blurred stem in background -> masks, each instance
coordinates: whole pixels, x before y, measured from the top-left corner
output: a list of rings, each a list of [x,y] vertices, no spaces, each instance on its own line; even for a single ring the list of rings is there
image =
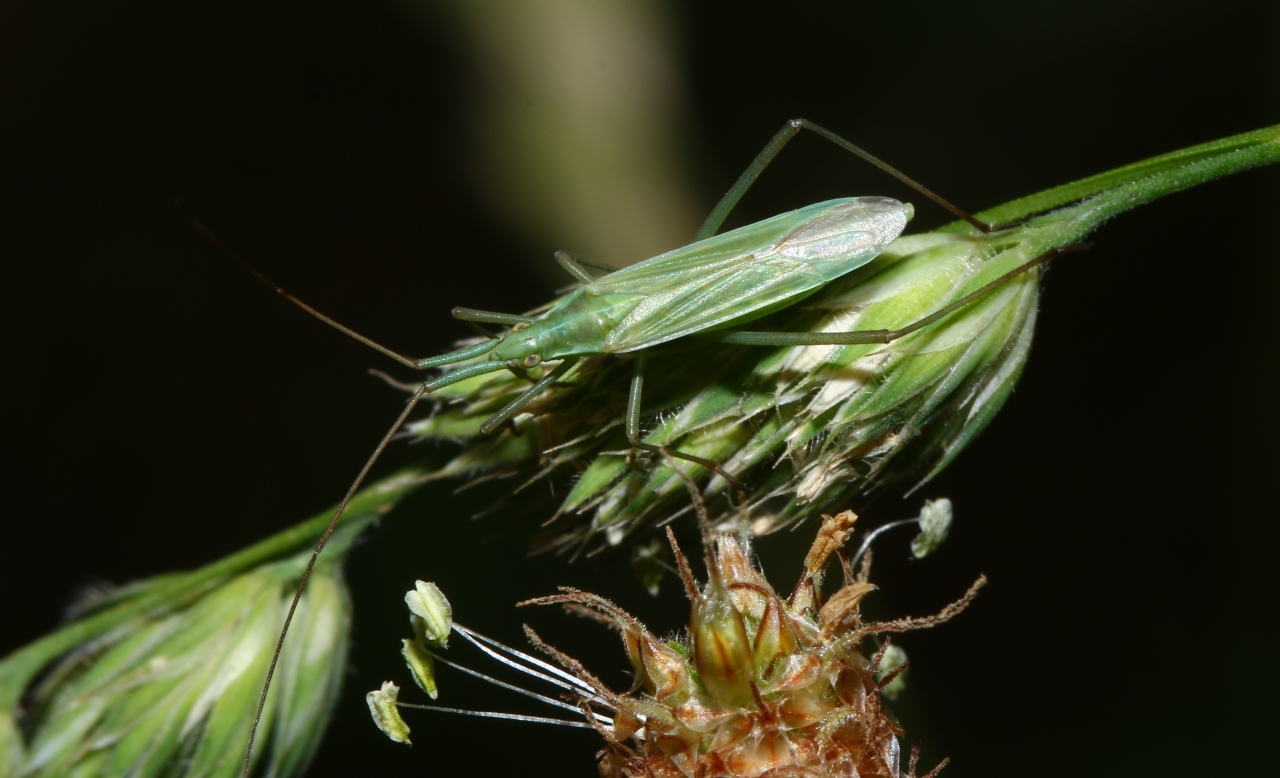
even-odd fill
[[[706,213],[691,192],[685,129],[690,126],[673,25],[665,4],[639,1],[550,0],[537,3],[478,3],[467,0],[446,0],[445,5],[473,51],[472,109],[469,118],[475,140],[476,176],[496,208],[540,243],[571,250],[614,265],[629,264],[688,243]],[[544,269],[559,284],[564,281],[548,257]]]

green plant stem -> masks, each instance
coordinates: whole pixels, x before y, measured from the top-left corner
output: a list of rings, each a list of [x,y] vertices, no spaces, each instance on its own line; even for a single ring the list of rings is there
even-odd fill
[[[181,606],[238,574],[266,563],[294,556],[300,574],[318,538],[332,518],[335,509],[331,508],[243,550],[191,572],[162,575],[124,588],[116,602],[15,651],[0,662],[0,711],[13,710],[29,682],[48,663],[69,650],[132,618]],[[361,490],[352,500],[338,528],[328,542],[320,564],[339,564],[355,538],[369,525],[424,482],[433,470],[424,464],[405,468]]]
[[[1132,208],[1185,189],[1253,168],[1280,162],[1280,124],[1270,127],[1191,147],[1155,157],[1009,202],[976,215],[991,225],[1011,222],[1067,204],[1084,200],[1072,208],[1042,217],[1056,219],[1067,216],[1078,223],[1079,238],[1084,236],[1103,221]],[[962,221],[944,226],[940,231],[959,232],[972,231],[972,227]]]

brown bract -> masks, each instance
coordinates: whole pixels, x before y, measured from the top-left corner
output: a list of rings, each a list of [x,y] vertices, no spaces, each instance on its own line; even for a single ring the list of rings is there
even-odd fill
[[[815,575],[824,567],[830,556],[840,550],[851,533],[851,528],[858,516],[852,511],[846,510],[834,516],[823,515],[823,521],[812,546],[804,559],[804,567],[811,575]]]

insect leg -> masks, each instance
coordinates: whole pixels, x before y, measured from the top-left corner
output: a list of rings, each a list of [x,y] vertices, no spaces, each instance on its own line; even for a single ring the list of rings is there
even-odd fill
[[[695,242],[715,234],[729,214],[750,187],[787,144],[802,129],[807,129],[848,151],[896,178],[983,232],[988,233],[1016,226],[1019,222],[992,226],[974,217],[873,155],[838,135],[805,119],[792,119],[785,123],[735,182],[715,207],[695,236]]]
[[[439,389],[459,382],[475,376],[508,369],[507,363],[500,361],[483,361],[478,363],[461,367],[450,372],[441,377],[423,384],[426,392],[433,392]],[[488,343],[495,343],[493,340]]]
[[[417,369],[425,369],[452,364],[482,355],[492,350],[497,346],[498,340],[488,340],[440,355],[413,361],[411,365]]]
[[[536,317],[487,311],[462,307],[454,307],[451,312],[453,318],[463,321],[510,325],[532,322]]]
[[[589,284],[595,281],[596,277],[586,272],[585,268],[590,267],[610,273],[615,271],[619,268],[566,251],[557,251],[554,255],[556,262],[568,273],[583,284]]]
[[[793,121],[789,121],[774,136],[740,176],[712,210],[694,237],[694,242],[710,237],[715,234],[733,209],[764,170],[799,131],[802,126]]]
[[[323,549],[335,530],[339,520],[357,491],[378,459],[428,390],[427,383],[419,386],[391,427],[384,435],[346,492],[338,506],[328,526],[320,538],[303,572],[283,624],[266,676],[246,746],[243,774],[244,778],[249,776],[254,739],[266,704],[268,692],[279,660],[288,631],[310,576]]]
[[[711,460],[653,444],[646,443],[641,438],[640,417],[644,375],[647,358],[645,351],[641,350],[637,354],[634,364],[632,381],[629,392],[625,426],[625,434],[630,447],[655,453],[662,453],[696,463],[716,473],[741,489],[748,489],[743,482],[723,469],[719,464]]]
[[[838,345],[881,343],[886,344],[917,331],[964,307],[1027,271],[1063,253],[1082,250],[1081,246],[1054,249],[1008,272],[978,289],[928,316],[899,329],[891,330],[868,330],[848,332],[780,332],[730,331],[712,338],[718,342],[739,345],[777,346]]]
[[[567,357],[553,370],[487,420],[480,428],[482,433],[490,434],[516,414],[539,394],[569,371],[578,361],[578,357]],[[497,363],[500,369],[505,369],[505,365],[501,363]]]
[[[788,122],[788,126],[795,126],[797,131],[802,128],[809,130],[889,174],[963,220],[985,233],[995,232],[1015,226],[1022,221],[998,225],[990,225],[974,217],[918,182],[858,146],[829,130],[805,119],[794,119]]]

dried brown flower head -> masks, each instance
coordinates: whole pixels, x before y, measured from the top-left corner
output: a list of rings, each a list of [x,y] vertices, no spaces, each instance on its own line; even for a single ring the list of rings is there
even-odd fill
[[[709,580],[700,588],[692,578],[686,561],[669,533],[693,606],[687,640],[661,641],[636,619],[603,597],[571,588],[523,604],[564,604],[593,611],[617,624],[636,677],[636,687],[626,694],[612,691],[573,660],[528,631],[532,643],[560,663],[595,693],[581,703],[609,746],[601,753],[600,772],[608,778],[674,778],[784,776],[847,776],[851,778],[898,778],[903,775],[899,738],[903,732],[879,695],[898,673],[876,678],[887,641],[869,658],[862,643],[873,636],[930,627],[948,620],[966,607],[986,580],[981,577],[963,597],[935,616],[866,623],[859,612],[862,598],[875,589],[862,575],[851,576],[846,565],[844,585],[825,599],[820,588],[822,565],[839,550],[854,515],[847,513],[826,519],[808,558],[811,562],[789,597],[780,597],[754,565],[740,540],[724,534],[713,540],[707,556]],[[914,775],[914,757],[906,772]]]

